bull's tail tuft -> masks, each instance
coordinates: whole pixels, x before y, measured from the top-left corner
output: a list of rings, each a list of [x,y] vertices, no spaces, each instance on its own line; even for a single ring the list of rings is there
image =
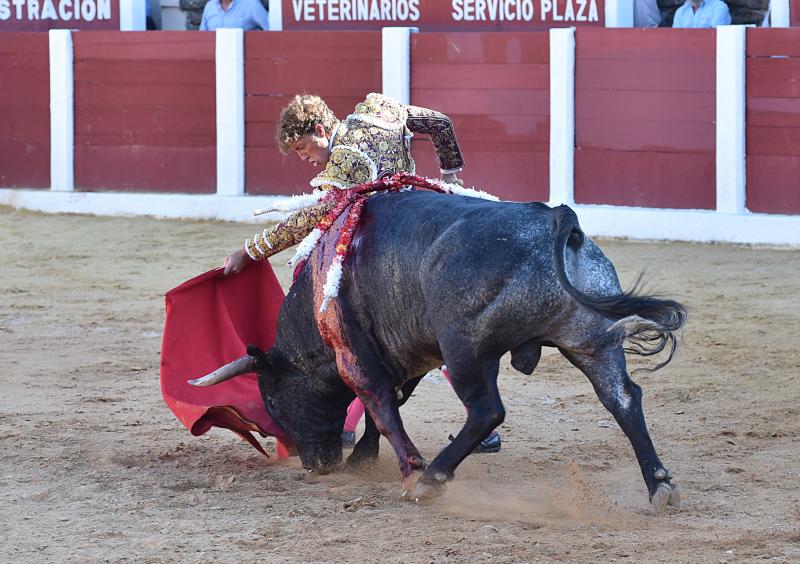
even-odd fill
[[[630,290],[617,295],[597,297],[588,295],[582,292],[573,285],[566,274],[564,253],[567,246],[577,249],[583,244],[583,234],[574,211],[564,205],[555,209],[555,229],[553,261],[557,277],[562,286],[578,303],[614,321],[607,331],[612,331],[625,326],[627,342],[626,352],[642,356],[654,356],[668,349],[668,357],[662,362],[651,368],[641,369],[650,372],[660,369],[671,361],[677,348],[678,339],[686,320],[687,315],[686,308],[676,301],[642,293],[642,277],[638,278]]]
[[[678,338],[681,334],[687,317],[687,312],[684,306],[677,301],[642,293],[641,275],[630,290],[619,295],[600,298],[596,298],[597,310],[607,316],[617,320],[607,330],[612,331],[624,326],[627,343],[626,352],[641,356],[653,356],[668,350],[667,358],[651,368],[638,369],[649,372],[655,371],[670,363],[677,349]]]

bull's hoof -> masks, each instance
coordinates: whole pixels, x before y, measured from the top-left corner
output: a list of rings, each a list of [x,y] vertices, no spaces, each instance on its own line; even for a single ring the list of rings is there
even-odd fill
[[[422,475],[422,472],[418,470],[414,470],[408,475],[403,477],[401,481],[401,485],[402,497],[411,501],[416,501],[413,493]]]
[[[445,489],[445,482],[433,482],[421,479],[416,484],[410,497],[414,502],[424,502],[429,501],[442,495]]]
[[[672,490],[669,484],[663,482],[658,484],[657,488],[651,499],[651,506],[654,514],[658,515],[662,512],[669,502],[671,496]]]
[[[676,484],[671,484],[671,488],[670,495],[668,501],[668,505],[675,507],[677,509],[679,509],[681,504],[682,499],[682,495],[681,488]]]
[[[356,469],[375,463],[378,459],[378,452],[375,452],[355,449],[347,458],[346,463],[348,467]]]

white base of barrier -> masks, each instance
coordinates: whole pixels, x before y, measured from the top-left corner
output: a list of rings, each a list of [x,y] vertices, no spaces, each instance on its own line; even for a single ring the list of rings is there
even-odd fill
[[[275,202],[284,200],[285,196],[222,196],[211,194],[122,193],[118,192],[63,192],[46,190],[0,189],[0,205],[7,205],[16,208],[51,213],[67,213],[109,216],[145,216],[164,218],[208,219],[228,221],[253,222],[276,221],[286,216],[281,213],[271,213],[253,217],[253,210],[257,208],[271,208]]]
[[[582,229],[591,236],[624,237],[635,239],[670,240],[700,242],[719,242],[787,246],[800,246],[800,216],[749,213],[733,214],[704,210],[681,210],[572,204],[571,206],[578,215]]]
[[[786,246],[800,246],[800,216],[746,213],[731,214],[702,210],[675,210],[595,205],[572,205],[580,220],[582,228],[591,236],[622,237],[638,239],[741,243]],[[251,212],[256,208],[269,208],[285,196],[235,196],[139,193],[62,192],[46,190],[0,189],[0,204],[17,208],[52,213],[70,213],[113,216],[147,216],[165,218],[211,219],[229,221],[254,222],[277,221],[285,214],[273,213],[254,217]]]

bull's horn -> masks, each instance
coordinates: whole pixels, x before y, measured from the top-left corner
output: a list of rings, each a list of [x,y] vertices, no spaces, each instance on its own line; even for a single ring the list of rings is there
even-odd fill
[[[217,384],[225,381],[242,374],[254,371],[257,360],[254,356],[245,355],[221,367],[209,374],[198,379],[188,380],[189,384],[195,386],[208,386]]]

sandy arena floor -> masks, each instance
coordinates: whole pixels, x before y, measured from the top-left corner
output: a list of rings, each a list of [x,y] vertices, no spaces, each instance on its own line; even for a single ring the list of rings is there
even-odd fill
[[[296,461],[268,460],[226,430],[192,438],[162,402],[158,378],[164,292],[183,281],[220,263],[224,255],[255,229],[248,224],[41,215],[0,208],[0,448],[0,562],[123,561],[148,562],[354,561],[439,562],[447,561],[702,562],[800,561],[800,255],[798,251],[737,246],[600,241],[626,284],[646,266],[656,289],[685,301],[691,313],[678,359],[663,371],[634,377],[643,386],[649,426],[658,451],[684,490],[684,508],[651,517],[645,489],[629,444],[595,396],[586,378],[551,351],[530,378],[502,363],[501,388],[508,414],[501,431],[505,446],[499,454],[468,457],[444,496],[424,506],[400,499],[399,471],[385,439],[379,464],[368,471],[308,478]],[[407,430],[430,460],[462,423],[464,411],[446,382],[429,378],[403,410]],[[284,286],[290,280],[284,254],[272,262]]]

